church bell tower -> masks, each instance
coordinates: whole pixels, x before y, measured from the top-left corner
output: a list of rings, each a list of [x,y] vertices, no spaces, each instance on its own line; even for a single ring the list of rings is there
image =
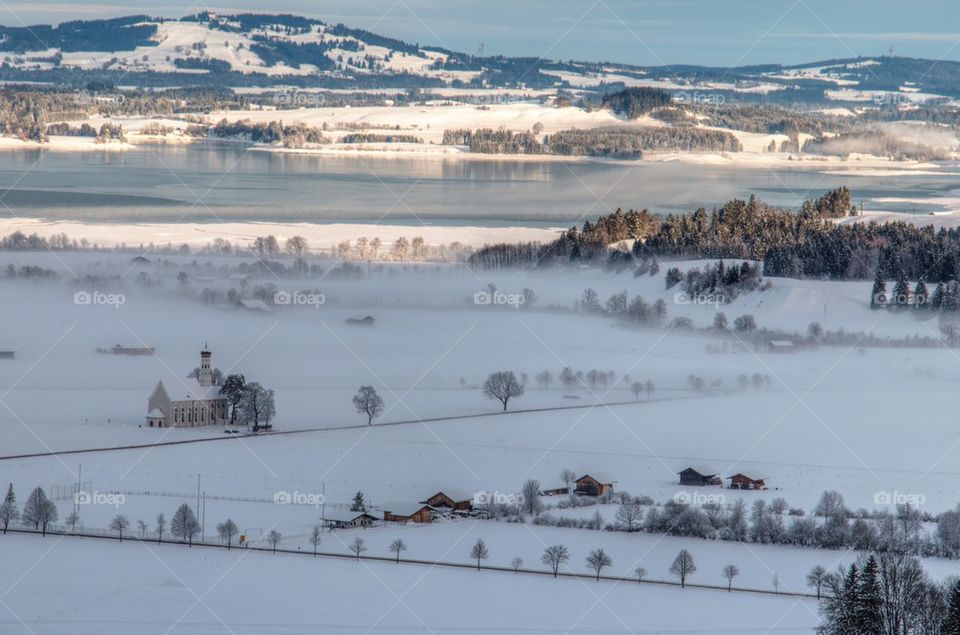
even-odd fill
[[[209,387],[213,385],[213,377],[211,365],[211,360],[212,354],[205,343],[204,349],[200,352],[200,371],[198,380],[201,386]]]

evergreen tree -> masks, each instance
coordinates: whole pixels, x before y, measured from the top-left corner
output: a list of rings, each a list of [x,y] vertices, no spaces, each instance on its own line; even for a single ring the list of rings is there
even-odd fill
[[[864,635],[884,635],[882,610],[883,600],[878,575],[878,564],[874,555],[870,555],[863,566],[858,584],[855,610],[856,618],[857,633]]]
[[[19,510],[16,502],[16,498],[11,483],[3,501],[0,505],[0,521],[3,525],[3,533],[6,534],[9,524],[19,518]]]
[[[926,308],[929,300],[929,295],[927,287],[922,277],[921,277],[914,290],[914,307],[920,309]]]
[[[957,580],[949,590],[948,605],[948,611],[941,628],[941,635],[960,635],[960,580]]]
[[[897,280],[893,289],[893,295],[890,301],[897,307],[905,307],[910,303],[911,297],[911,293],[909,283],[903,271],[902,267],[898,267],[898,271]]]
[[[886,305],[888,301],[886,284],[882,276],[881,269],[878,267],[876,274],[875,279],[871,293],[871,308],[879,308]]]
[[[355,495],[352,502],[351,506],[350,511],[357,512],[366,512],[366,504],[362,492],[358,491]]]
[[[930,308],[937,310],[942,310],[945,293],[945,288],[943,283],[941,282],[936,287],[930,301]]]

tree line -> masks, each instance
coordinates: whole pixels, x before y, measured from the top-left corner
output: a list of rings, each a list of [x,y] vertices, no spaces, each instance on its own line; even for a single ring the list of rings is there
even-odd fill
[[[895,278],[901,271],[910,279],[945,283],[960,279],[960,228],[936,228],[904,222],[834,224],[831,219],[859,214],[848,191],[840,188],[803,204],[797,212],[773,207],[751,196],[748,200],[735,199],[708,213],[703,207],[690,214],[655,215],[647,211],[621,210],[571,228],[551,243],[498,244],[479,249],[467,261],[473,267],[550,266],[558,263],[608,260],[619,266],[632,266],[650,257],[703,259],[714,258],[763,261],[763,275],[799,278],[871,279],[879,272],[885,279]],[[634,242],[628,257],[620,253],[611,254],[610,245],[623,241]]]

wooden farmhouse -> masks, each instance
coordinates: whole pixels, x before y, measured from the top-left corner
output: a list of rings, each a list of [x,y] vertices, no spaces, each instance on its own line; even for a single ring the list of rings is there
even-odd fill
[[[600,472],[594,472],[590,474],[585,474],[575,480],[575,493],[579,495],[590,496],[600,496],[608,492],[613,492],[613,481],[607,474]]]
[[[423,503],[388,502],[381,505],[384,521],[407,523],[405,522],[424,523],[428,523],[432,521],[432,510],[431,506]]]
[[[728,478],[730,481],[729,489],[754,490],[763,490],[767,489],[763,478],[758,479],[749,477],[741,473],[738,473]]]
[[[696,486],[705,486],[722,485],[722,479],[714,472],[700,468],[689,467],[679,472],[681,485]]]
[[[375,523],[378,519],[369,513],[353,511],[339,512],[326,512],[324,516],[324,522],[327,527],[331,529],[340,529],[366,527]]]
[[[471,511],[473,508],[474,495],[464,490],[453,489],[439,491],[421,503],[434,508],[448,508],[452,510]]]

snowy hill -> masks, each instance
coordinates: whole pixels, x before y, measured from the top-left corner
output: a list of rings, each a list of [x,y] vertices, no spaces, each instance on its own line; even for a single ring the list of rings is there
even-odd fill
[[[932,73],[930,61],[893,57],[835,60],[792,66],[768,65],[727,69],[697,66],[653,67],[583,61],[558,62],[545,59],[471,55],[435,46],[416,44],[344,25],[293,15],[249,14],[223,15],[205,12],[175,20],[140,16],[26,27],[0,26],[0,80],[75,85],[101,80],[118,85],[177,86],[202,84],[235,87],[287,85],[360,89],[403,88],[512,88],[580,92],[640,86],[663,88],[691,102],[734,96],[740,101],[804,101],[893,104],[903,108],[932,98],[960,96],[957,89],[960,63],[939,61]]]

